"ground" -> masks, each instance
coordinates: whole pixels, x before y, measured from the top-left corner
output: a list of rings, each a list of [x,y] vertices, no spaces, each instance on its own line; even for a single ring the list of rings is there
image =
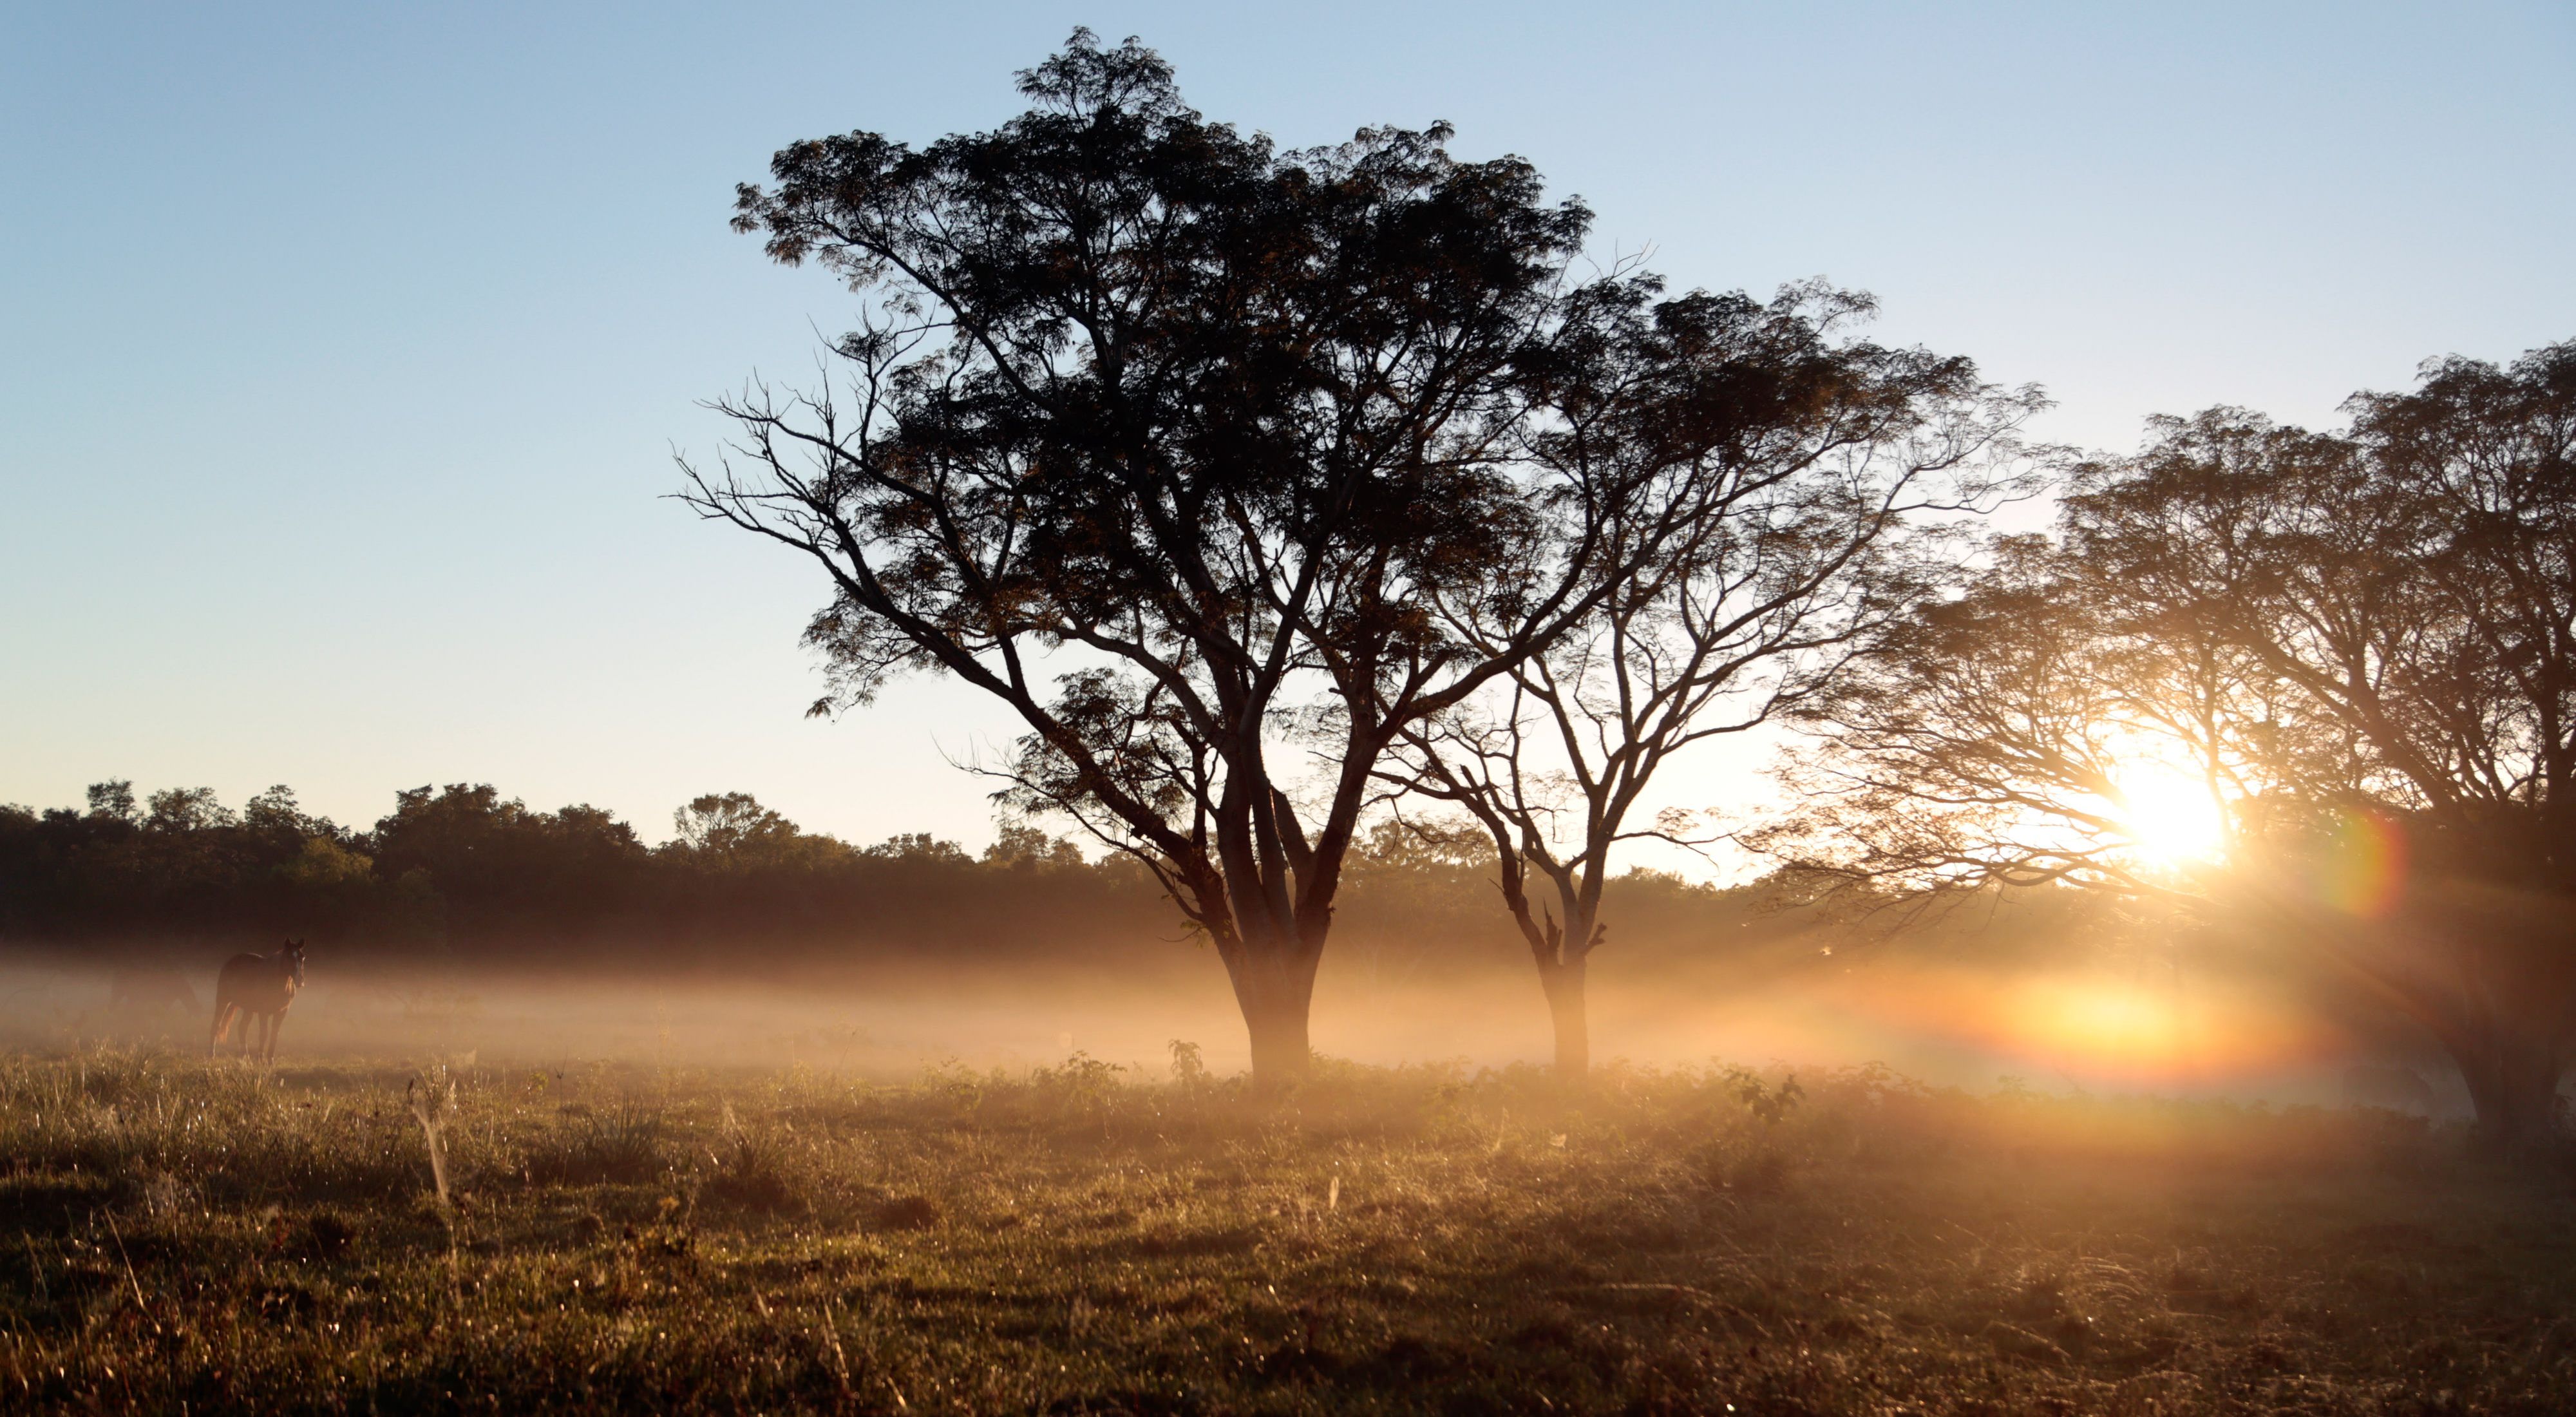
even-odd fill
[[[159,1053],[91,1050],[0,1065],[0,1359],[0,1409],[36,1411],[417,1411],[2177,1413],[2567,1412],[2576,1398],[2576,1207],[2564,1172],[2480,1160],[2457,1139],[2392,1116],[1926,1090],[1874,1069],[1796,1079],[1723,1071],[1610,1071],[1573,1099],[1536,1072],[1332,1067],[1285,1096],[1257,1097],[1178,1058],[1174,1076],[1146,1078],[1085,1060],[1007,1077],[952,1068],[895,1084],[813,1072],[717,1073],[594,1064],[466,1070],[211,1064]]]

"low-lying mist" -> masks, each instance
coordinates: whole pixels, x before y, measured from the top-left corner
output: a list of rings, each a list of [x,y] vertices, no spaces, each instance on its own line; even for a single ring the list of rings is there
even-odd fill
[[[1243,1028],[1220,964],[1208,951],[1176,943],[1163,967],[1114,971],[1041,961],[793,970],[749,978],[749,950],[733,973],[532,973],[320,959],[280,1031],[279,1057],[524,1067],[585,1061],[697,1068],[800,1068],[893,1080],[935,1065],[1014,1069],[1059,1062],[1074,1053],[1161,1076],[1176,1041],[1194,1044],[1219,1073],[1248,1066]],[[1898,957],[1839,964],[1811,958],[1794,968],[1694,967],[1666,959],[1622,960],[1607,951],[1595,962],[1590,997],[1596,1059],[1652,1067],[1738,1063],[1817,1071],[1876,1062],[1937,1086],[2218,1096],[2283,1103],[2340,1101],[2342,1067],[2372,1048],[2288,988],[2255,980],[2192,980],[2164,967],[2039,967]],[[1373,952],[1327,956],[1313,1012],[1313,1044],[1321,1055],[1374,1065],[1458,1061],[1475,1068],[1545,1064],[1550,1052],[1549,1015],[1526,962],[1497,957],[1489,968],[1409,976]],[[215,960],[165,959],[151,967],[23,962],[0,967],[0,1046],[43,1052],[107,1042],[191,1050],[205,1047]],[[2433,1083],[2446,1108],[2463,1103],[2447,1075]]]

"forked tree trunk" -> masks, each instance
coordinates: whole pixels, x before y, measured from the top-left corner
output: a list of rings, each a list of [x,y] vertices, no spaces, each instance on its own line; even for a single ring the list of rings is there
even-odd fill
[[[1554,1067],[1561,1084],[1578,1089],[1588,1080],[1590,1049],[1585,983],[1589,952],[1600,943],[1604,932],[1597,919],[1598,899],[1597,879],[1578,884],[1559,874],[1549,873],[1567,917],[1561,925],[1550,910],[1534,909],[1527,893],[1527,865],[1513,847],[1512,834],[1501,816],[1488,811],[1481,813],[1497,850],[1498,889],[1514,922],[1529,947],[1550,1012],[1554,1037]]]
[[[1586,985],[1589,952],[1600,942],[1603,930],[1584,900],[1571,898],[1564,901],[1569,917],[1562,927],[1551,915],[1540,922],[1530,920],[1525,906],[1516,911],[1532,950],[1553,1025],[1555,1072],[1561,1083],[1579,1089],[1588,1081],[1590,1053]]]

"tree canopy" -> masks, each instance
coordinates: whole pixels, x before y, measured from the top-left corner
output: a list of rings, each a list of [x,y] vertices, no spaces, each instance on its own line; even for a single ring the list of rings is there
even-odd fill
[[[2505,367],[2456,358],[2430,364],[2412,392],[2355,395],[2348,429],[2312,434],[2233,407],[2157,422],[2142,453],[2091,465],[2067,499],[2054,537],[2007,541],[1966,591],[1890,629],[1840,691],[1808,710],[1819,751],[1792,775],[1810,810],[1762,837],[1807,867],[1917,899],[2055,880],[2202,901],[2214,920],[2314,949],[2411,1012],[2456,1057],[2491,1131],[2513,1138],[2554,1123],[2554,1089],[2576,1039],[2576,945],[2570,796],[2576,781],[2576,345],[2553,345]]]
[[[1613,560],[1609,593],[1552,646],[1513,661],[1493,688],[1403,732],[1396,760],[1380,775],[1412,794],[1455,806],[1470,831],[1488,838],[1503,904],[1533,956],[1556,1022],[1559,1073],[1579,1079],[1588,1063],[1585,962],[1606,936],[1601,897],[1623,844],[1649,838],[1697,848],[1718,840],[1702,816],[1643,808],[1660,769],[1710,740],[1758,728],[1829,687],[1856,645],[1946,576],[1944,515],[1983,510],[2037,485],[2016,430],[2043,402],[2037,390],[1989,387],[1968,360],[1859,340],[1847,328],[1875,310],[1868,297],[1811,282],[1764,304],[1739,295],[1670,302],[1657,316],[1677,352],[1663,357],[1670,389],[1644,414],[1657,425],[1634,436],[1686,443],[1694,472],[1657,490],[1690,500],[1690,531],[1659,555]],[[1496,630],[1470,605],[1441,607],[1461,640],[1486,645]],[[1531,877],[1552,900],[1532,902]]]
[[[1110,48],[1083,32],[1020,80],[1031,109],[991,133],[949,136],[918,150],[873,132],[797,143],[777,154],[770,184],[740,189],[736,222],[783,263],[819,262],[867,300],[860,329],[835,343],[838,387],[784,395],[759,384],[720,405],[739,433],[721,469],[688,469],[688,500],[703,513],[794,548],[822,568],[833,596],[808,633],[835,673],[824,708],[864,701],[890,673],[922,667],[953,675],[1008,703],[1030,732],[1001,772],[1016,804],[1060,810],[1145,864],[1226,962],[1265,1074],[1303,1069],[1308,1004],[1346,854],[1373,795],[1372,769],[1396,738],[1554,641],[1606,597],[1619,567],[1663,557],[1696,527],[1709,428],[1691,416],[1709,356],[1692,332],[1712,306],[1622,264],[1588,274],[1579,263],[1590,214],[1576,201],[1550,203],[1526,161],[1456,159],[1446,129],[1369,128],[1337,146],[1286,152],[1187,108],[1164,61],[1132,41]]]

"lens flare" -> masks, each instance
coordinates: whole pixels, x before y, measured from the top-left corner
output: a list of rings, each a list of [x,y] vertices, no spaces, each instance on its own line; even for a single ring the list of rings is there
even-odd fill
[[[2081,1079],[2084,1085],[2152,1089],[2237,1086],[2304,1067],[2329,1050],[2331,1041],[2294,1003],[2242,983],[2135,976],[2078,969],[2011,979],[1972,969],[1896,968],[1844,982],[1836,1004],[1856,1040],[1924,1059],[1951,1049],[1953,1067],[1974,1056],[1996,1070]]]
[[[2321,901],[2348,914],[2367,919],[2381,918],[2395,908],[2403,896],[2407,875],[2406,839],[2396,823],[2376,813],[2350,811],[2343,813],[2313,871],[2313,890]]]

